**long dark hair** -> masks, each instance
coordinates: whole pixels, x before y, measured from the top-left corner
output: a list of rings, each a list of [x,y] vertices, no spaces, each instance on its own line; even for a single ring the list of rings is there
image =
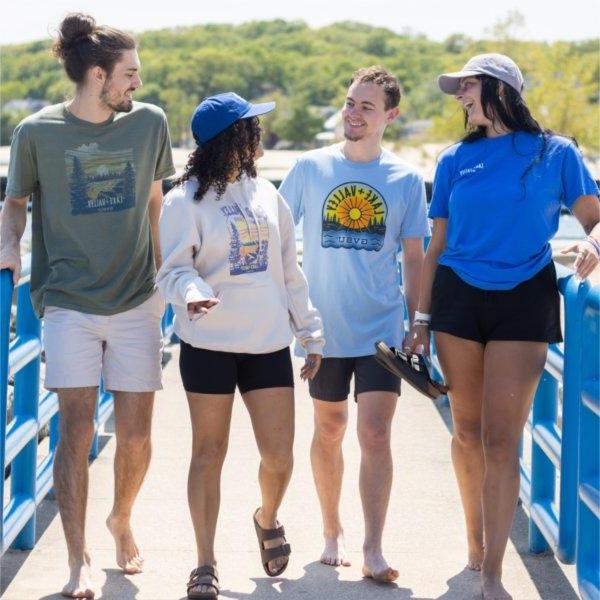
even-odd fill
[[[508,129],[514,132],[521,131],[540,135],[541,145],[539,153],[527,167],[520,178],[522,184],[527,175],[535,165],[541,162],[547,149],[549,137],[557,134],[551,129],[543,128],[533,116],[521,94],[508,84],[502,85],[501,81],[493,77],[485,75],[480,75],[476,78],[481,81],[481,104],[484,115],[493,123],[501,123]],[[468,114],[465,109],[464,122],[466,133],[461,141],[470,143],[486,137],[486,127],[482,126],[470,127],[468,121]],[[571,138],[576,145],[576,140]],[[502,92],[503,99],[500,98]]]
[[[54,43],[52,48],[54,55],[62,61],[68,77],[78,86],[83,84],[88,68],[99,66],[110,75],[115,65],[120,59],[123,51],[136,49],[135,39],[128,33],[114,28],[102,25],[98,26],[93,17],[80,13],[71,13],[64,18],[59,27],[58,36]]]
[[[200,201],[210,187],[214,187],[217,193],[217,200],[223,195],[232,175],[237,172],[236,182],[245,174],[253,178],[257,176],[254,158],[260,142],[261,130],[258,117],[244,119],[240,119],[208,141],[199,145],[190,155],[182,176],[174,181],[174,185],[180,185],[194,176],[198,181],[198,188],[194,195],[194,200]]]

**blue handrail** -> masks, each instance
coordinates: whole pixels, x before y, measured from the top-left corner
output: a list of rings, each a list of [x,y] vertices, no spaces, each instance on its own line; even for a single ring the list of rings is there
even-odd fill
[[[43,498],[51,491],[53,484],[53,466],[58,437],[59,408],[57,394],[45,391],[40,394],[40,369],[42,346],[41,323],[34,313],[30,297],[30,254],[23,261],[23,270],[17,286],[16,336],[11,340],[10,327],[14,287],[12,277],[12,272],[6,269],[0,271],[0,464],[2,471],[0,478],[0,556],[10,547],[18,549],[32,549],[35,543],[36,509]],[[99,430],[113,412],[113,396],[100,385],[94,425],[95,433],[89,456],[94,459],[98,454]],[[38,466],[37,461],[38,433],[49,424],[49,453]],[[166,309],[162,324],[164,337],[167,342],[176,339],[173,333],[173,312],[170,306]],[[10,377],[14,377],[13,418],[7,423],[8,384]],[[5,469],[11,465],[11,490],[6,506],[4,502]]]

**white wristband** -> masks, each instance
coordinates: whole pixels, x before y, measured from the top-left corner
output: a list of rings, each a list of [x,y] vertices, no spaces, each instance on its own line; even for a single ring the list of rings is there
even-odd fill
[[[415,311],[414,320],[424,321],[428,323],[431,321],[431,314],[419,312],[420,311]]]

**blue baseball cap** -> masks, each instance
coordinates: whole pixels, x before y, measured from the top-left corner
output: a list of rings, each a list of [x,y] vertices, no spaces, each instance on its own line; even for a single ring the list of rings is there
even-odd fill
[[[233,92],[227,92],[205,98],[195,109],[191,121],[191,128],[194,139],[199,144],[207,142],[238,120],[258,116],[272,111],[275,107],[275,102],[253,104]]]

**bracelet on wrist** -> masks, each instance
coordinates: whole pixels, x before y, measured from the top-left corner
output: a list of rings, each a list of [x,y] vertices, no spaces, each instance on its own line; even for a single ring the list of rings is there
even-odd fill
[[[591,236],[585,236],[587,237],[583,240],[586,241],[592,245],[597,255],[600,257],[600,242]]]
[[[414,315],[414,320],[415,322],[419,321],[423,321],[429,323],[431,320],[431,314],[427,313],[423,313],[417,310]]]
[[[413,323],[414,326],[420,326],[429,327],[430,323],[431,322],[423,320],[419,319],[420,320],[415,319]]]

